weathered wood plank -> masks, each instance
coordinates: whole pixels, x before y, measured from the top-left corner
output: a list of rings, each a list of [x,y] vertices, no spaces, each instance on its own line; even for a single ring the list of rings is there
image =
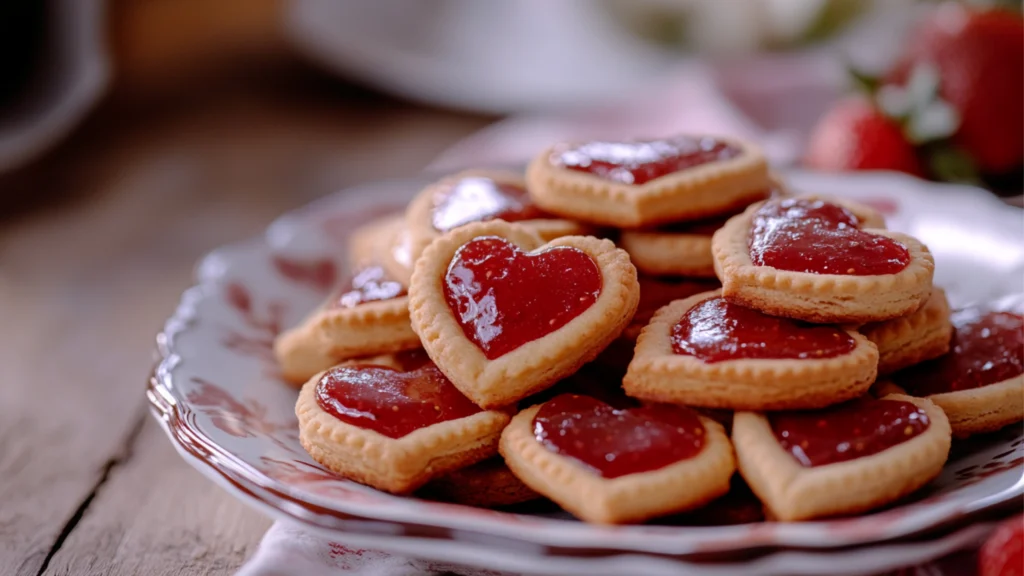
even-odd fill
[[[252,553],[271,521],[224,493],[179,458],[155,422],[148,417],[125,463],[117,468],[109,481],[102,486],[85,517],[72,532],[49,564],[46,574],[92,574],[114,576],[132,576],[140,574],[155,576],[175,576],[189,574],[227,575],[233,573]]]
[[[200,573],[230,571],[253,546],[265,524],[184,464],[150,422],[137,439],[132,436],[144,411],[143,384],[150,367],[152,336],[189,282],[192,265],[202,253],[222,243],[258,233],[276,214],[316,197],[361,181],[413,174],[449,143],[482,125],[485,120],[373,101],[339,91],[282,88],[271,80],[273,87],[229,86],[201,97],[161,103],[166,108],[110,104],[50,158],[12,180],[0,180],[2,193],[28,199],[35,207],[0,223],[0,575],[36,576],[49,557],[49,573],[161,574],[170,567],[187,566]]]

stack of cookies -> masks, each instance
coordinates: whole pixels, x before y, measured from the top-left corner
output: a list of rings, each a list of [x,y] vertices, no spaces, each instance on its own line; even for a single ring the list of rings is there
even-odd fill
[[[471,505],[503,506],[545,496],[587,522],[626,523],[698,508],[728,493],[737,470],[774,520],[798,520],[861,512],[892,502],[931,481],[947,460],[952,437],[994,430],[1024,417],[1024,320],[1020,311],[978,307],[951,313],[943,291],[932,286],[933,260],[926,247],[910,236],[885,230],[881,216],[869,207],[838,199],[782,194],[760,151],[751,144],[728,138],[681,136],[663,140],[561,144],[542,152],[522,175],[476,170],[447,177],[419,192],[403,214],[368,223],[350,238],[352,279],[299,326],[279,336],[276,351],[284,378],[302,387],[296,406],[302,444],[314,459],[342,476],[394,493],[420,492]]]

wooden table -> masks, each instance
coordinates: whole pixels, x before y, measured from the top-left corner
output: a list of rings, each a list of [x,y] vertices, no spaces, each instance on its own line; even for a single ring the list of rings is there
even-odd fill
[[[219,245],[260,232],[278,213],[338,189],[373,179],[412,175],[452,142],[484,125],[488,120],[389,102],[283,62],[199,79],[200,87],[139,99],[115,94],[66,143],[31,167],[0,179],[0,576],[52,574],[230,574],[251,554],[270,521],[227,495],[180,459],[149,414],[142,390],[152,362],[153,336],[191,279],[191,267],[203,253]]]

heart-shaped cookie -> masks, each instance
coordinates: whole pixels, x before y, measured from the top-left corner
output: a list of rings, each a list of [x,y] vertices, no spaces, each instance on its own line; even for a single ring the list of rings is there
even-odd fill
[[[564,237],[543,245],[539,237],[524,227],[498,220],[460,227],[436,239],[418,260],[410,288],[410,311],[413,327],[433,361],[464,394],[483,408],[508,405],[551,385],[597,355],[622,331],[635,311],[639,292],[636,274],[627,254],[608,241],[589,237]]]
[[[542,497],[525,485],[508,468],[502,458],[496,456],[492,458],[438,477],[427,484],[416,495],[432,499],[487,508],[510,506],[538,499]]]
[[[867,324],[859,327],[858,331],[874,343],[879,348],[879,363],[878,372],[880,376],[890,374],[899,370],[942,355],[949,350],[952,327],[950,320],[950,310],[945,293],[941,288],[934,287],[927,301],[917,310],[905,316],[891,320]]]
[[[752,144],[722,137],[681,135],[663,139],[614,142],[602,141],[558,144],[544,151],[531,162],[527,170],[528,187],[537,204],[549,212],[591,223],[629,228],[711,216],[765,197],[771,185],[766,162],[760,150]]]
[[[598,523],[620,523],[641,520],[697,507],[727,492],[735,465],[731,449],[721,425],[685,407],[661,404],[616,408],[588,396],[564,394],[519,413],[503,433],[500,450],[513,472],[530,487],[553,500],[583,520]]]
[[[881,399],[864,397],[818,411],[806,412],[782,412],[766,415],[750,412],[737,412],[734,417],[732,435],[740,472],[753,490],[778,520],[793,521],[860,512],[884,505],[912,492],[927,483],[940,472],[947,459],[951,441],[950,426],[942,410],[928,400],[890,394]]]
[[[1024,419],[1024,323],[1023,306],[1002,306],[998,304],[971,306],[954,312],[950,318],[954,331],[947,354],[895,373],[890,378],[893,383],[910,395],[926,397],[944,410],[957,437],[996,430]]]
[[[511,417],[504,411],[483,411],[460,393],[421,351],[348,362],[316,375],[303,386],[296,405],[301,444],[313,458],[331,470],[351,479],[394,493],[404,493],[414,490],[432,478],[495,455],[498,436]]]
[[[284,332],[275,339],[274,348],[283,378],[292,384],[300,385],[317,373],[345,360],[363,356],[419,348],[419,339],[410,327],[406,286],[381,265],[382,254],[397,231],[403,228],[403,220],[399,215],[372,222],[354,233],[350,240],[350,263],[354,272],[319,308],[315,310],[298,326]]]
[[[589,234],[590,229],[584,225],[549,214],[540,209],[527,192],[526,184],[521,175],[512,172],[473,170],[449,176],[425,188],[409,204],[405,218],[409,236],[409,250],[412,263],[416,260],[429,243],[442,234],[467,224],[498,219],[518,223],[535,232],[545,241],[564,236]]]
[[[726,299],[774,315],[828,323],[859,323],[886,320],[905,315],[919,308],[930,295],[934,262],[926,247],[913,237],[876,228],[882,220],[872,209],[848,201],[828,200],[811,196],[771,200],[753,205],[714,234],[712,244],[716,271],[723,284],[723,294]]]
[[[673,302],[659,310],[640,335],[623,385],[628,395],[646,400],[734,410],[769,410],[822,407],[858,396],[866,392],[875,380],[878,355],[876,347],[859,333],[836,326],[814,325],[789,319],[769,316],[723,299],[717,289]]]

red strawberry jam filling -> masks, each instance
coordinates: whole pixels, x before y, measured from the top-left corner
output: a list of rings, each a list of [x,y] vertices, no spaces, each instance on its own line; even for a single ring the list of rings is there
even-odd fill
[[[435,196],[432,223],[435,229],[442,232],[473,222],[500,219],[510,222],[542,218],[547,215],[533,204],[525,188],[511,184],[501,183],[486,177],[467,177],[459,180],[447,189]]]
[[[696,412],[686,407],[663,404],[654,404],[625,409],[617,409],[594,398],[572,394],[563,394],[543,404],[534,417],[533,422],[535,438],[550,451],[577,460],[604,478],[616,478],[630,474],[652,471],[697,456],[705,445],[706,431]]]
[[[494,359],[557,330],[585,311],[596,302],[602,288],[602,275],[595,261],[587,253],[572,247],[554,247],[535,253],[527,253],[505,239],[497,237],[479,237],[465,244],[456,252],[443,279],[445,298],[467,338],[474,342],[489,359]]]
[[[951,316],[954,330],[949,352],[943,356],[900,371],[892,377],[893,381],[913,395],[924,396],[973,389],[1008,380],[1024,373],[1024,316],[1014,312],[989,310],[982,307],[972,307],[954,312]]]
[[[632,321],[633,324],[646,325],[656,311],[674,300],[686,298],[704,292],[720,288],[721,284],[715,279],[681,279],[664,277],[640,276],[638,280],[640,288],[640,297],[637,311]]]
[[[576,171],[585,172],[604,179],[623,184],[641,185],[658,178],[704,164],[727,160],[739,156],[743,151],[734,145],[708,137],[677,136],[672,138],[653,140],[618,142],[595,141],[561,149],[553,153],[551,160],[552,164]]]
[[[708,363],[740,359],[808,359],[831,358],[852,352],[857,343],[848,333],[833,326],[815,325],[789,319],[769,316],[748,308],[730,303],[719,297],[703,301],[686,312],[672,330],[671,339],[673,350],[676,354],[693,356]]]
[[[894,274],[903,270],[910,262],[910,253],[904,245],[888,237],[870,234],[859,229],[861,223],[855,215],[843,207],[819,200],[801,199],[768,200],[754,215],[748,245],[752,264],[759,266],[768,266],[782,270],[817,274],[862,275]]]
[[[925,412],[912,403],[898,400],[877,400],[869,398],[861,398],[825,409],[811,412],[781,412],[769,414],[769,420],[774,434],[780,445],[804,467],[811,467],[843,462],[876,454],[918,436],[929,427],[929,418]]]
[[[335,367],[322,376],[315,390],[317,403],[325,411],[343,422],[380,433],[391,438],[400,438],[416,430],[439,423],[469,416],[480,412],[480,408],[461,394],[428,358],[410,355],[400,359],[403,369],[411,368],[407,371],[399,371],[386,366],[360,365]]]
[[[368,302],[389,300],[406,295],[406,289],[402,284],[388,277],[387,273],[379,266],[369,266],[358,271],[353,277],[350,284],[350,288],[345,289],[338,297],[332,300],[332,306],[339,308],[352,308],[360,304]]]

